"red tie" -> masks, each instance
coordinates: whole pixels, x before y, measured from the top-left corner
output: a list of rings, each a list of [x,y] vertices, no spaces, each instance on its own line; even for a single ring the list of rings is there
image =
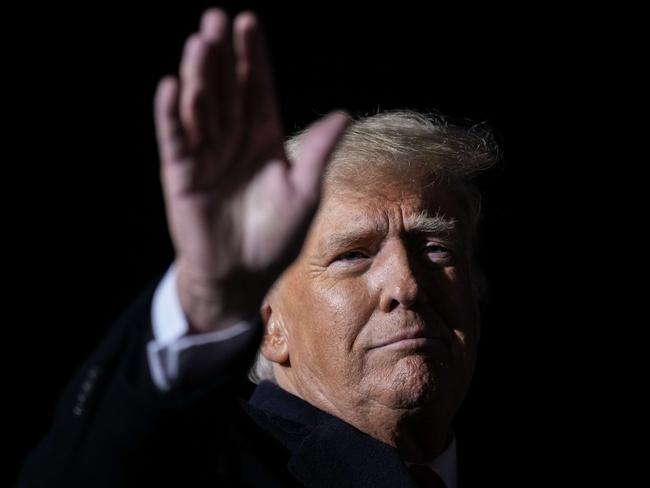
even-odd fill
[[[439,475],[429,467],[422,465],[410,465],[408,468],[411,474],[421,488],[447,488]]]

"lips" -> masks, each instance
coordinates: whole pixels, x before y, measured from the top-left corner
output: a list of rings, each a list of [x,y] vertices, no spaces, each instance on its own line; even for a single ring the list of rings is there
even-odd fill
[[[406,345],[408,343],[412,343],[415,345],[422,343],[426,343],[430,341],[439,340],[443,340],[444,338],[440,336],[435,336],[429,332],[420,329],[403,331],[387,339],[381,341],[377,344],[372,346],[371,349],[378,348],[402,342]]]

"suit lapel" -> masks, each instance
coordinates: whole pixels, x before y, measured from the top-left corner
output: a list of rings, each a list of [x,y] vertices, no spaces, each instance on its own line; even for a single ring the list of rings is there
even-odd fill
[[[362,486],[385,487],[402,487],[415,488],[407,469],[393,448],[372,438],[338,419],[323,419],[304,440],[294,452],[289,463],[289,470],[307,487],[358,487]]]
[[[416,488],[414,483],[395,449],[369,436],[338,418],[328,414],[297,397],[268,382],[262,382],[255,391],[249,402],[253,407],[264,411],[273,435],[290,450],[288,469],[301,483],[308,487],[333,487],[337,488],[367,486]],[[287,424],[301,427],[288,429]]]

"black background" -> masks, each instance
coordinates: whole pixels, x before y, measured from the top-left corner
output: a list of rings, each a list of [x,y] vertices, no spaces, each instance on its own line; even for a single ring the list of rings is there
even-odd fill
[[[11,65],[10,78],[21,91],[7,92],[7,103],[18,104],[13,143],[18,149],[6,173],[9,253],[6,279],[11,288],[7,327],[12,331],[15,356],[6,389],[20,427],[11,454],[16,466],[48,427],[58,394],[68,378],[121,311],[155,274],[164,272],[173,256],[164,216],[153,127],[152,103],[156,82],[165,74],[176,72],[184,39],[198,27],[199,15],[209,2],[174,2],[150,8],[111,4],[76,7],[39,7],[21,14],[21,28],[11,41],[22,52]],[[491,286],[490,303],[485,306],[481,352],[475,382],[456,424],[460,439],[505,452],[516,459],[514,472],[526,473],[552,441],[543,435],[553,407],[546,397],[545,373],[558,366],[538,362],[548,347],[542,309],[549,310],[548,278],[544,273],[548,262],[532,229],[544,224],[538,214],[557,191],[549,189],[543,140],[553,140],[554,134],[540,130],[542,115],[565,101],[567,84],[559,91],[557,80],[573,62],[549,44],[549,30],[540,38],[537,13],[460,8],[454,12],[444,12],[435,4],[417,7],[399,4],[358,10],[350,3],[278,7],[270,2],[223,2],[231,14],[248,7],[259,13],[269,41],[277,89],[287,133],[300,128],[333,109],[343,108],[357,114],[392,108],[437,109],[448,115],[468,117],[493,127],[504,148],[504,159],[492,173],[480,179],[485,199],[485,221],[480,254]]]

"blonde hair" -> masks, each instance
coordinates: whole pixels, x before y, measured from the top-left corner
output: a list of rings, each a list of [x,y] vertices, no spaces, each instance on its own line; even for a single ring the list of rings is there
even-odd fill
[[[476,124],[466,119],[456,123],[437,112],[421,112],[400,109],[381,112],[375,114],[355,117],[339,143],[328,164],[323,178],[329,187],[343,187],[351,181],[363,181],[373,175],[406,177],[417,183],[423,181],[457,187],[461,190],[469,217],[468,232],[474,290],[478,299],[487,300],[487,283],[479,265],[476,250],[477,233],[481,215],[481,196],[473,180],[477,175],[493,166],[501,157],[500,147],[493,132],[483,124]],[[248,377],[256,383],[265,379],[274,381],[273,364],[259,352]],[[284,143],[289,160],[295,160],[304,130],[292,134]]]

